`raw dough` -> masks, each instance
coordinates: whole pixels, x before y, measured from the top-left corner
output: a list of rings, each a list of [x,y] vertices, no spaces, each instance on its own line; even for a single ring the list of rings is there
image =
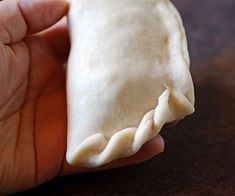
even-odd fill
[[[68,63],[67,76],[68,127],[67,161],[73,165],[88,167],[97,167],[117,159],[132,155],[138,151],[146,141],[157,135],[165,123],[169,123],[182,118],[194,112],[194,90],[189,68],[189,58],[185,33],[181,18],[176,9],[169,0],[70,0],[69,22],[71,41],[71,51]]]

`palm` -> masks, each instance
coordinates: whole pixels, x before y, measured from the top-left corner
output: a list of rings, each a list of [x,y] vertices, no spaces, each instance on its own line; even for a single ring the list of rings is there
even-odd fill
[[[83,168],[76,168],[69,166],[64,159],[66,146],[66,112],[65,73],[63,64],[55,54],[46,38],[41,35],[36,35],[28,37],[24,42],[17,43],[9,47],[2,44],[0,50],[0,57],[9,50],[14,50],[17,56],[17,62],[10,62],[8,67],[14,67],[14,72],[7,68],[4,72],[0,72],[0,83],[5,84],[5,88],[1,88],[0,97],[0,128],[1,127],[0,134],[3,141],[7,141],[2,144],[0,142],[0,149],[5,149],[0,152],[0,157],[5,158],[1,161],[0,168],[0,185],[4,186],[5,192],[29,188],[48,180],[59,174],[73,173],[77,171],[90,171]],[[160,138],[151,141],[138,153],[132,157],[111,163],[98,169],[117,167],[131,164],[145,160],[162,151],[163,145]],[[9,77],[15,79],[9,82]]]
[[[55,176],[59,171],[63,161],[66,142],[66,111],[64,73],[62,63],[57,59],[49,45],[42,36],[36,36],[28,38],[25,42],[28,48],[22,47],[22,43],[15,44],[11,48],[16,49],[19,61],[15,62],[9,62],[8,67],[16,67],[16,72],[10,72],[10,69],[6,69],[5,72],[0,72],[0,76],[1,80],[5,78],[16,78],[17,82],[5,81],[0,81],[7,86],[7,91],[1,88],[0,106],[6,108],[1,115],[0,125],[6,129],[1,130],[0,134],[4,136],[3,140],[9,142],[0,153],[0,157],[4,157],[2,165],[4,166],[0,168],[0,176],[6,178],[0,181],[8,185],[13,184],[18,187],[17,182],[24,188],[49,179]],[[6,46],[2,46],[2,56],[10,49]],[[15,178],[11,177],[13,173]],[[21,62],[19,67],[18,62]]]

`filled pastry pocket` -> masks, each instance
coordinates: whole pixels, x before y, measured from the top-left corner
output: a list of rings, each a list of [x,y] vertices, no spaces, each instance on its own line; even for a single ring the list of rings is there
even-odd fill
[[[185,33],[181,19],[177,11],[169,0],[127,0],[123,1],[111,0],[70,0],[69,23],[71,42],[71,49],[67,71],[68,132],[67,160],[70,164],[88,167],[97,167],[116,159],[129,156],[137,152],[144,143],[159,133],[164,124],[183,118],[194,112],[194,90],[189,68],[189,59]]]

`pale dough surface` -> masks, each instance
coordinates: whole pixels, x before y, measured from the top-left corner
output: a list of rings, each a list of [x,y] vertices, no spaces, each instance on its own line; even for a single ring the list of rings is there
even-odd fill
[[[68,132],[67,147],[67,160],[70,164],[88,167],[97,167],[116,159],[129,156],[137,152],[144,143],[159,133],[164,124],[181,119],[194,112],[194,90],[189,68],[189,58],[185,33],[181,18],[178,12],[169,0],[70,0],[69,23],[71,42],[71,49],[67,71]]]

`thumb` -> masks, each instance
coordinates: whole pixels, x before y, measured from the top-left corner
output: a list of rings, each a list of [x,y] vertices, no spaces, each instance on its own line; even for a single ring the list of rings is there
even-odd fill
[[[68,2],[65,0],[5,0],[0,2],[0,41],[6,44],[13,43],[18,41],[24,38],[27,34],[36,33],[41,31],[51,26],[61,19],[66,13],[68,8]]]

